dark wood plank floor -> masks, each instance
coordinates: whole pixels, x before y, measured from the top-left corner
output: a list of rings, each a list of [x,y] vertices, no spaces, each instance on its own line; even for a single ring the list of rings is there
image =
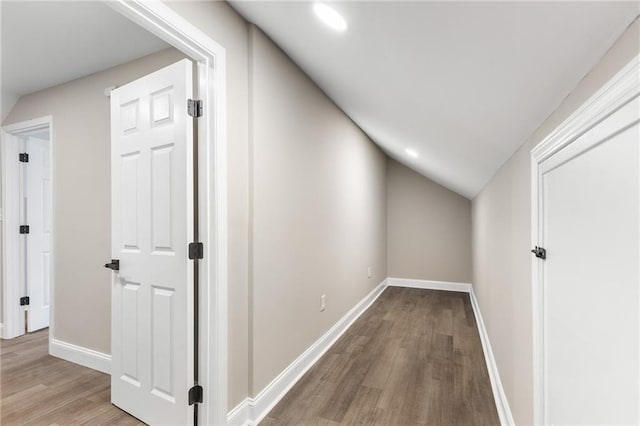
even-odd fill
[[[499,424],[480,342],[468,294],[390,287],[379,298],[265,418],[262,425],[418,425],[495,425]],[[1,425],[142,425],[139,421],[110,404],[110,381],[108,375],[49,356],[47,330],[0,342],[0,406]]]
[[[498,425],[499,421],[474,316],[468,294],[461,293],[389,287],[321,359],[290,391],[262,422],[262,426],[285,425]]]
[[[110,376],[48,355],[48,330],[42,330],[10,340],[0,340],[0,417],[2,426],[57,425],[61,426],[78,425],[143,425],[138,420],[110,404]]]

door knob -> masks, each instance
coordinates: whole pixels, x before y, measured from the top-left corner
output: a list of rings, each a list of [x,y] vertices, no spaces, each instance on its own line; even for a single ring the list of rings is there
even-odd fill
[[[115,271],[119,271],[119,260],[117,259],[112,259],[112,261],[111,262],[104,265],[105,268],[107,268],[111,269]]]

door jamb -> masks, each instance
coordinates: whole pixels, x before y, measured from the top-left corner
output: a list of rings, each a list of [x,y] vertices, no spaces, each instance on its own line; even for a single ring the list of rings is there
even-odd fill
[[[1,260],[2,264],[3,316],[2,338],[10,339],[24,334],[24,319],[21,315],[22,310],[18,302],[18,292],[15,286],[9,287],[8,283],[15,280],[15,274],[12,269],[6,267],[11,263],[8,258],[10,253],[18,253],[16,234],[19,231],[11,219],[7,224],[7,217],[12,216],[8,208],[9,203],[7,187],[8,183],[6,167],[2,167],[2,206],[3,210],[2,227],[2,255]],[[49,129],[50,156],[52,189],[52,203],[55,203],[55,169],[53,160],[54,156],[54,143],[53,120],[52,115],[11,124],[2,127],[2,133],[17,136],[26,133],[47,128]],[[51,228],[51,253],[50,280],[49,292],[50,296],[49,329],[49,342],[54,335],[55,285],[55,226]],[[3,163],[7,160],[4,154],[6,150],[4,137],[0,144],[0,155]],[[55,216],[55,209],[52,209],[52,216]],[[52,217],[52,224],[55,224],[55,217]]]
[[[540,173],[540,164],[567,146],[634,98],[640,95],[640,55],[635,57],[570,116],[543,140],[531,150],[531,247],[538,246],[544,247],[543,234],[544,229],[543,216],[540,211],[543,189]],[[532,255],[532,302],[533,324],[533,366],[534,424],[546,424],[546,419],[544,387],[546,381],[544,351],[545,340],[544,331],[544,262]]]
[[[197,63],[197,81],[195,93],[203,102],[204,110],[202,118],[198,120],[199,150],[198,160],[200,240],[204,245],[204,259],[199,262],[200,290],[200,348],[199,352],[201,383],[204,389],[203,403],[198,411],[202,424],[226,424],[227,409],[227,199],[226,146],[226,68],[225,49],[203,32],[167,6],[159,2],[149,2],[142,0],[103,0],[110,7],[187,55]]]

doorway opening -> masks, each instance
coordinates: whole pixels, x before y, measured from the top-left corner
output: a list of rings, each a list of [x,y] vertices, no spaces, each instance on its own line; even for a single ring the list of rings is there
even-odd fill
[[[2,159],[2,191],[4,211],[2,225],[3,302],[4,320],[2,335],[5,340],[50,327],[53,275],[53,192],[52,156],[53,150],[52,117],[45,117],[11,125],[2,129],[1,155]]]
[[[22,42],[13,50],[3,48],[3,52],[18,52],[15,60],[3,60],[3,95],[10,91],[15,100],[2,122],[15,123],[50,114],[55,123],[56,155],[52,165],[56,182],[53,191],[53,226],[57,247],[55,262],[51,258],[49,354],[108,374],[112,373],[109,296],[112,286],[103,265],[110,260],[110,241],[109,140],[108,104],[111,91],[166,66],[164,59],[180,57],[191,59],[195,70],[193,94],[199,117],[193,121],[199,142],[197,161],[193,171],[197,176],[196,195],[200,202],[194,212],[200,219],[197,241],[188,241],[197,248],[198,261],[189,264],[202,283],[193,298],[198,303],[197,318],[189,317],[189,323],[200,323],[193,339],[200,342],[193,359],[199,371],[199,380],[188,379],[195,391],[192,399],[190,389],[176,389],[180,394],[189,392],[189,410],[193,400],[199,404],[200,423],[220,424],[226,421],[227,277],[225,110],[225,53],[223,48],[164,4],[137,1],[75,3],[10,3],[2,10],[3,30],[15,34],[25,28],[6,16],[20,13],[32,20],[43,7],[48,13],[40,13],[39,37],[2,37]],[[154,131],[162,129],[169,123],[167,107],[176,103],[168,91],[150,93],[153,100]],[[34,81],[27,81],[32,76],[20,70],[39,68],[26,63],[31,57],[47,63],[43,56],[52,52],[59,58],[67,54],[70,60],[53,72],[35,74]],[[158,284],[154,288],[157,305],[170,299],[171,289]],[[154,150],[158,163],[172,161],[173,154],[167,145]],[[146,31],[165,44],[131,42]],[[59,28],[72,28],[83,33],[81,37],[69,37],[66,31],[61,42]],[[170,244],[155,240],[160,251],[168,258]],[[153,200],[159,206],[170,198],[155,193]],[[136,61],[136,70],[118,68]],[[14,84],[4,84],[5,77],[12,75]],[[171,117],[186,114],[181,107]],[[167,229],[159,226],[154,238]],[[54,293],[53,276],[57,276],[56,285],[58,292]],[[111,30],[110,34],[98,34],[104,28]],[[16,251],[3,250],[8,257]],[[48,90],[55,87],[61,88],[54,93]],[[14,204],[5,200],[4,207]],[[10,315],[3,308],[2,316]],[[129,112],[139,111],[134,107]]]

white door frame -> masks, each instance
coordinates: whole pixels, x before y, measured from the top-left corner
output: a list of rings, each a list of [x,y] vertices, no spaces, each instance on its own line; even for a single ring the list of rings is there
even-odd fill
[[[591,97],[567,119],[534,148],[531,153],[531,246],[543,246],[544,224],[540,209],[543,189],[541,183],[540,164],[569,145],[586,132],[604,120],[631,100],[640,95],[640,55],[632,60],[596,93]],[[544,352],[545,347],[544,324],[544,303],[545,299],[543,273],[544,263],[532,255],[532,301],[533,325],[534,424],[545,424],[546,417],[544,387],[546,382]]]
[[[9,188],[15,189],[18,183],[18,176],[14,176],[7,167],[2,167],[2,265],[3,317],[2,338],[9,339],[24,334],[24,316],[19,304],[19,291],[17,287],[8,285],[9,282],[18,282],[18,272],[19,266],[16,260],[19,248],[18,228],[19,224],[19,213],[8,208],[11,192]],[[53,161],[54,149],[53,120],[51,115],[35,119],[12,124],[2,127],[2,132],[10,135],[17,136],[34,131],[45,129],[49,129],[50,136],[49,140],[50,148],[49,152],[52,170],[52,202],[55,203],[55,191],[53,183],[55,182],[55,169]],[[54,324],[53,320],[54,314],[55,276],[54,272],[55,246],[55,227],[52,226],[51,237],[50,306],[49,323],[50,335],[53,335]],[[3,137],[0,146],[0,157],[5,166],[9,160],[17,162],[16,157],[12,160],[5,157],[6,147],[6,142]]]
[[[141,0],[119,0],[104,2],[115,10],[195,60],[197,68],[197,82],[194,94],[203,101],[205,115],[198,121],[199,153],[198,167],[200,240],[204,243],[204,260],[199,262],[200,290],[200,383],[204,389],[204,402],[201,406],[199,414],[202,424],[226,424],[227,404],[227,183],[226,170],[226,70],[225,49],[196,27],[161,2],[148,2]]]

